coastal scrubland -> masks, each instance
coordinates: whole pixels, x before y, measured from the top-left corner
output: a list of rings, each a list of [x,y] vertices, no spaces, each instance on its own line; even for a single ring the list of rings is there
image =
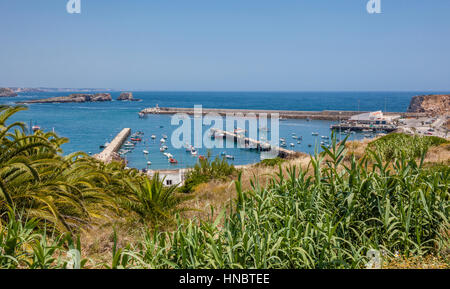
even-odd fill
[[[166,187],[156,174],[152,179],[134,169],[127,170],[122,163],[104,164],[81,152],[64,156],[60,146],[68,140],[49,132],[27,134],[23,122],[9,122],[10,117],[26,108],[2,106],[0,112],[0,268],[303,268],[366,268],[373,260],[366,256],[370,249],[380,253],[381,268],[448,268],[449,238],[449,223],[450,143],[443,139],[395,134],[372,140],[350,142],[332,137],[331,147],[312,156],[304,155],[288,160],[268,160],[259,164],[236,168],[221,159],[204,159],[189,173],[186,185]],[[73,258],[75,252],[81,252],[80,258]]]

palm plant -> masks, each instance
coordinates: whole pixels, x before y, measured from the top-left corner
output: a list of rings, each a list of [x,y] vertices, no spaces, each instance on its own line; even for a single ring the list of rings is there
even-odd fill
[[[137,213],[142,220],[157,223],[165,222],[172,219],[174,215],[182,210],[179,206],[182,202],[188,198],[187,196],[182,196],[176,193],[176,185],[166,187],[163,185],[164,181],[160,179],[159,174],[155,174],[150,180],[146,177],[141,179],[137,182],[130,179],[125,179],[125,183],[128,188],[130,193],[126,198],[121,200],[123,206],[131,211]]]

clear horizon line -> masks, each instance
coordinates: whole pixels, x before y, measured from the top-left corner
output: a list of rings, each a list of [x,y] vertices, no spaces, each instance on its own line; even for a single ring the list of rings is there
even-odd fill
[[[98,88],[92,87],[60,87],[38,86],[0,86],[0,87],[11,88],[17,88],[40,89],[63,89],[68,90],[72,89],[77,90],[100,90],[118,92],[123,92],[127,91],[132,92],[283,92],[287,93],[308,92],[450,92],[450,88],[446,89],[388,89],[384,90],[382,89],[378,90],[372,89],[338,89],[334,90],[330,89],[322,90],[317,89],[309,90],[260,90],[256,89],[252,90],[248,89],[240,90],[219,90],[185,89],[150,89],[132,88],[128,89],[118,88],[112,88],[102,87]]]

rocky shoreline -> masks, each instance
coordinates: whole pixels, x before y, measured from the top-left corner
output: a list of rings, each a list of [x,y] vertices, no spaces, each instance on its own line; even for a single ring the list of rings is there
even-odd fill
[[[72,103],[95,102],[101,102],[112,101],[112,97],[111,97],[110,93],[98,93],[94,94],[72,94],[68,96],[57,97],[53,97],[44,99],[32,100],[17,102],[19,104],[23,104],[46,103]]]

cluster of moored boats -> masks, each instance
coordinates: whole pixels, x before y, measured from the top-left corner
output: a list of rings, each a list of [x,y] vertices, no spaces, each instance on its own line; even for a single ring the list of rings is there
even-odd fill
[[[301,136],[297,136],[296,133],[292,133],[292,138],[298,143],[296,144],[301,144],[301,143],[303,139],[303,137]],[[280,138],[280,147],[287,147],[286,140],[285,138]],[[295,145],[295,144],[293,141],[291,144],[290,142],[290,147],[294,147]]]
[[[143,142],[145,146],[147,142],[144,138],[144,132],[139,131],[132,134],[129,139],[122,146],[118,153],[120,157],[125,158],[127,154],[131,153],[136,149],[136,145]],[[160,146],[159,148],[161,153],[167,157],[169,163],[174,164],[178,164],[178,162],[170,152],[166,151],[170,148],[166,144],[168,137],[167,135],[163,134],[159,142]],[[197,157],[201,160],[206,158],[199,154],[198,150],[192,145],[186,144],[185,146],[186,152],[190,153],[193,157]],[[229,155],[222,151],[223,156],[228,159],[234,160],[234,156]],[[150,153],[148,148],[142,151],[144,155],[148,156]],[[101,150],[105,148],[110,144],[107,141],[105,144],[100,146]],[[151,135],[151,140],[155,141],[157,138],[155,134]],[[152,165],[151,161],[147,161],[147,165]]]
[[[289,144],[290,147],[295,147],[295,142],[296,141],[297,144],[301,144],[303,140],[303,137],[301,136],[297,136],[297,134],[296,133],[292,133],[292,139],[296,140],[294,141]],[[330,147],[329,138],[331,137],[327,136],[321,136],[322,141],[319,143],[324,146]],[[287,147],[287,145],[286,138],[280,138],[280,147]],[[317,132],[312,132],[312,136],[319,136],[319,133]],[[308,144],[308,147],[312,147],[312,144]]]

